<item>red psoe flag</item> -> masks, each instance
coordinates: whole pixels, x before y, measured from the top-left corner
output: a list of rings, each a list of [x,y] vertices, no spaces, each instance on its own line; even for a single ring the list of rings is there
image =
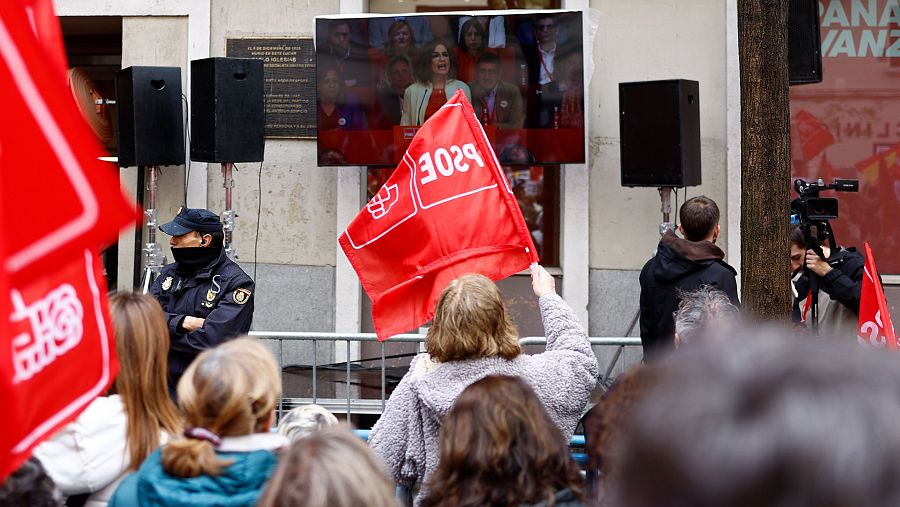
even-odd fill
[[[60,73],[59,78],[65,80],[65,72],[68,66],[59,19],[55,16],[52,0],[18,0],[25,10],[29,22],[50,63],[50,67]]]
[[[104,152],[82,117],[65,84],[64,73],[35,36],[33,24],[21,2],[0,2],[0,95],[4,102],[5,121],[0,122],[0,394],[5,413],[0,419],[0,481],[27,459],[33,447],[76,416],[93,398],[104,393],[116,375],[115,344],[107,311],[106,288],[97,251],[114,240],[120,230],[135,223],[139,211],[123,194],[115,168],[96,159]]]
[[[377,336],[381,341],[424,324],[432,318],[437,298],[450,281],[466,273],[480,273],[496,281],[521,271],[538,260],[531,236],[505,175],[465,95],[459,91],[419,130],[394,173],[339,237],[339,243],[373,303],[372,314]]]
[[[898,351],[898,343],[884,295],[883,289],[875,265],[874,259],[869,244],[865,242],[866,263],[861,292],[860,307],[858,326],[858,339],[859,343],[877,348],[883,348],[887,347],[891,350]]]

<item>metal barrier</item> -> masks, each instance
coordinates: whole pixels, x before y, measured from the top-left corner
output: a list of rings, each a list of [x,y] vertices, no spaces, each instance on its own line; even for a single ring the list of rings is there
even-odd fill
[[[378,342],[376,335],[372,333],[283,332],[268,331],[255,331],[248,333],[253,337],[277,341],[279,367],[284,378],[284,342],[290,341],[312,342],[312,398],[280,398],[278,416],[294,407],[311,403],[316,403],[333,412],[344,410],[348,420],[352,414],[379,414],[383,411],[386,401],[385,342],[380,342],[380,399],[364,399],[351,397],[351,364],[364,359],[350,360],[353,343]],[[338,342],[346,342],[346,356],[348,360],[330,364],[344,365],[345,374],[346,398],[319,398],[318,393],[318,348],[319,342],[327,342],[337,352]],[[625,347],[641,346],[640,339],[635,337],[589,337],[592,347],[618,347],[598,380],[603,387],[608,386],[613,371]],[[421,351],[426,336],[421,334],[402,334],[391,337],[390,343],[419,343],[417,349]],[[544,345],[547,339],[543,337],[524,337],[519,339],[520,345]],[[378,359],[377,357],[364,360]]]
[[[571,455],[574,461],[582,467],[587,467],[588,459],[587,453],[571,451]],[[585,437],[582,435],[573,435],[569,443],[569,447],[582,448],[585,446]],[[355,429],[354,433],[365,442],[368,442],[371,430]]]

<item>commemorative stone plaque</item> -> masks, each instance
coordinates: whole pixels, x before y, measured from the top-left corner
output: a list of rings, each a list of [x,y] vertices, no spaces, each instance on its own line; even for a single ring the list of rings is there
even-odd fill
[[[226,40],[226,56],[238,58],[257,58],[264,61],[264,89],[266,122],[265,127],[265,136],[271,138],[291,138],[316,139],[316,103],[315,54],[312,38],[233,38]]]

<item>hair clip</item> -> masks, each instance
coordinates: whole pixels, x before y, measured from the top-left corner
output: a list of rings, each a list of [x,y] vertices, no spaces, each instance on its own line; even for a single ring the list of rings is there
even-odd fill
[[[220,436],[208,429],[200,427],[192,427],[184,430],[184,436],[189,438],[208,441],[215,447],[219,447],[223,441]]]

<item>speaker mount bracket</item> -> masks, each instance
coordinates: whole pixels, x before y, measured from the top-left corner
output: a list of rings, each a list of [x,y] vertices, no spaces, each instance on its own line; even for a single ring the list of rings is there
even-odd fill
[[[663,186],[665,187],[658,187],[661,200],[661,211],[663,216],[663,220],[659,226],[659,233],[661,237],[668,231],[675,231],[675,224],[671,220],[671,195],[674,187]]]

